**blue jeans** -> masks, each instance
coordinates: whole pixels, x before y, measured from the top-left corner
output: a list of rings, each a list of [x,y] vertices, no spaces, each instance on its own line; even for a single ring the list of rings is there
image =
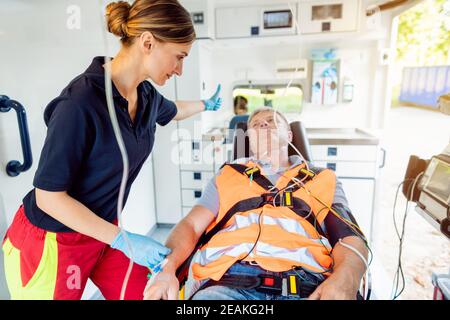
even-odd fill
[[[303,300],[303,298],[292,296],[287,296],[268,294],[260,292],[255,289],[241,289],[218,285],[214,285],[200,290],[193,295],[192,300]],[[227,274],[234,275],[258,276],[260,274],[266,273],[266,271],[258,266],[254,266],[235,263],[227,272]],[[324,279],[324,277],[320,275],[315,276],[306,273],[302,270],[297,270],[298,275],[305,280],[317,282],[318,286]],[[294,271],[290,271],[282,274],[296,274]]]

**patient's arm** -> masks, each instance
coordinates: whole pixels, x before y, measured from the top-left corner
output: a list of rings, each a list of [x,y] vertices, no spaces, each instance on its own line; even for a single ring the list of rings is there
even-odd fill
[[[164,270],[176,272],[177,268],[189,257],[200,237],[215,218],[215,215],[209,210],[202,206],[197,205],[193,207],[189,214],[183,219],[176,226],[169,236],[166,242],[166,246],[172,249],[171,254],[167,256],[168,262],[165,266]]]
[[[177,299],[178,293],[178,281],[175,275],[177,268],[189,257],[200,237],[215,218],[214,214],[203,206],[197,205],[190,212],[186,217],[179,222],[169,236],[166,246],[172,249],[172,252],[166,257],[168,261],[161,272],[157,277],[154,284],[145,290],[144,299]]]
[[[312,293],[309,299],[318,300],[354,300],[356,296],[362,278],[366,270],[366,266],[359,256],[349,249],[337,242],[333,248],[332,255],[334,262],[334,266],[332,274]],[[342,239],[343,243],[350,245],[360,252],[365,258],[367,261],[367,249],[364,243],[359,237],[353,236],[349,236]]]

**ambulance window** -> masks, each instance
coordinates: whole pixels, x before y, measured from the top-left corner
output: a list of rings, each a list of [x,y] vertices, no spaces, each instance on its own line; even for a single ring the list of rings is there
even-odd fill
[[[303,92],[300,85],[291,85],[286,91],[286,86],[282,85],[245,85],[240,86],[236,86],[233,91],[233,99],[237,96],[242,96],[246,98],[248,102],[247,106],[248,108],[248,113],[250,113],[259,107],[266,106],[272,107],[281,112],[286,113],[299,113],[302,111],[303,99]]]

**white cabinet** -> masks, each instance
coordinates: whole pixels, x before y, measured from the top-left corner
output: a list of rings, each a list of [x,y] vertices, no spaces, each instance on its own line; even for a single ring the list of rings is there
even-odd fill
[[[202,189],[213,176],[213,172],[204,171],[198,170],[194,170],[192,171],[182,171],[181,174],[181,184],[183,189],[188,189],[193,188],[198,189]]]
[[[342,183],[345,194],[347,198],[350,209],[362,231],[371,242],[374,227],[372,223],[374,211],[375,187],[378,174],[378,166],[377,162],[379,149],[377,145],[338,145],[331,144],[327,145],[311,145],[311,149],[314,166],[332,169],[338,178]]]
[[[197,39],[214,38],[214,1],[208,0],[181,0],[180,3],[188,10],[191,15],[195,30]]]
[[[258,35],[260,21],[259,10],[257,7],[235,7],[231,8],[216,8],[216,38],[231,38],[252,37],[252,31],[254,35]]]
[[[215,162],[215,153],[217,142],[202,140],[203,134],[207,128],[202,127],[202,119],[203,113],[185,120],[173,121],[166,126],[157,128],[156,133],[155,145],[153,149],[157,224],[176,224],[190,209],[201,194],[202,189],[205,184],[212,176],[217,166]],[[174,100],[190,100],[197,101],[213,95],[215,89],[211,74],[211,52],[208,40],[200,40],[195,42],[185,63],[182,76],[175,78],[174,83],[170,83],[162,88],[157,88],[168,98]]]
[[[182,76],[176,78],[176,84],[177,100],[194,100],[203,99],[213,94],[215,89],[214,84],[210,81],[212,78],[211,72],[212,58],[212,42],[209,40],[199,40],[194,42],[190,51],[183,64],[183,71]]]
[[[194,206],[196,202],[202,195],[202,190],[201,188],[198,188],[194,189],[183,189],[182,192],[182,199],[183,207],[185,208],[189,208]]]
[[[319,33],[340,32],[354,32],[358,30],[359,24],[359,20],[362,9],[360,4],[360,0],[304,0],[296,2],[282,1],[271,4],[252,5],[237,7],[218,7],[215,12],[216,34],[216,39],[235,38],[242,38],[260,36],[275,36],[301,34],[303,35]],[[294,21],[297,20],[299,31]]]
[[[372,178],[376,176],[377,170],[376,163],[374,162],[335,161],[314,161],[315,165],[319,167],[331,169],[336,172],[336,175],[342,177],[368,178]]]
[[[297,33],[296,26],[294,22],[297,12],[297,8],[296,3],[290,3],[286,2],[279,4],[276,3],[267,5],[216,8],[216,38],[220,39],[227,38],[241,38],[259,36],[271,36],[292,35]]]
[[[180,170],[192,170],[209,171],[213,171],[214,169],[213,144],[210,141],[198,140],[180,140]]]
[[[371,239],[373,210],[375,186],[375,179],[344,178],[340,178],[345,193],[351,210],[360,228],[368,239]]]
[[[180,149],[183,149],[180,155],[184,152],[184,156],[180,156],[180,163],[182,206],[183,215],[189,212],[191,208],[195,205],[197,201],[201,196],[203,189],[209,181],[213,178],[215,173],[219,170],[221,166],[225,161],[223,158],[225,154],[225,145],[221,141],[201,140],[199,141],[191,140],[189,141],[180,141]]]
[[[202,40],[194,42],[190,52],[183,65],[183,73],[181,77],[176,78],[176,86],[177,100],[197,101],[202,99],[206,99],[213,95],[216,89],[217,82],[214,81],[211,71],[212,59],[211,42],[208,40]],[[199,114],[185,120],[179,121],[179,135],[181,140],[200,140],[206,128],[202,127],[202,118],[205,114]]]
[[[173,121],[164,127],[158,127],[156,131],[155,145],[153,150],[154,176],[155,189],[156,209],[156,222],[160,224],[170,224],[177,223],[181,218],[181,184],[179,174],[179,152],[177,132],[177,122]]]
[[[373,145],[311,145],[311,151],[315,160],[338,161],[376,161],[377,157],[377,146]]]

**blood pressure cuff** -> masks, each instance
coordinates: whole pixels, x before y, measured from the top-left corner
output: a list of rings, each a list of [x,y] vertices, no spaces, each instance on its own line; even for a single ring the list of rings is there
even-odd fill
[[[348,236],[363,236],[359,230],[354,227],[352,227],[347,223],[342,220],[333,213],[329,212],[326,217],[324,221],[324,231],[331,246],[333,247],[339,240],[344,238]],[[359,227],[349,208],[339,203],[336,203],[331,206],[339,215],[342,218],[353,223],[354,224]]]

